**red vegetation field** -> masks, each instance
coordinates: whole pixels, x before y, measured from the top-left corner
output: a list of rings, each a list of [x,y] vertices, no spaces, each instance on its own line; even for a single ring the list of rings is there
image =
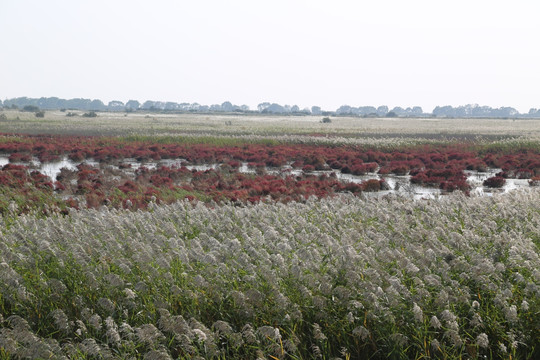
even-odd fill
[[[280,201],[302,201],[310,196],[325,197],[341,192],[379,191],[386,188],[385,180],[369,180],[361,184],[342,182],[332,175],[311,173],[321,170],[332,170],[345,174],[360,175],[377,172],[381,175],[411,175],[412,184],[435,187],[448,191],[461,190],[467,192],[471,186],[466,182],[465,170],[485,171],[489,168],[499,168],[503,171],[495,179],[486,181],[486,186],[503,186],[505,177],[530,179],[540,176],[540,153],[530,149],[517,149],[513,152],[477,149],[470,145],[417,146],[405,149],[389,151],[349,146],[326,146],[291,144],[247,144],[226,146],[183,143],[155,143],[118,138],[43,136],[18,136],[0,135],[0,154],[9,157],[9,162],[27,162],[35,158],[42,162],[52,162],[67,158],[75,162],[91,159],[103,165],[98,167],[81,164],[74,170],[63,169],[56,180],[19,165],[8,164],[0,170],[0,211],[6,212],[10,203],[15,202],[19,213],[34,208],[33,204],[48,203],[47,211],[64,211],[68,207],[96,207],[107,205],[119,208],[145,208],[151,201],[167,203],[185,198],[203,201],[218,201],[225,200],[242,203],[270,199]],[[166,159],[183,159],[183,165],[206,164],[219,164],[218,169],[205,171],[189,170],[186,166],[175,167],[141,168],[131,171],[126,159],[135,159],[142,162]],[[301,175],[265,173],[267,168],[280,168],[286,165],[302,171]],[[246,163],[255,173],[245,174],[238,171],[242,163]],[[25,200],[31,192],[34,200]]]

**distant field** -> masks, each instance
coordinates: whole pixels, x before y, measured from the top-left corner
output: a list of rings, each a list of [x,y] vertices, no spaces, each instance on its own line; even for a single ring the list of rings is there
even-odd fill
[[[332,123],[321,123],[322,116],[225,115],[207,114],[163,114],[141,113],[100,113],[94,118],[82,118],[83,111],[71,111],[78,116],[66,117],[67,112],[55,111],[47,111],[44,118],[36,118],[33,113],[10,110],[3,110],[6,120],[0,120],[0,131],[33,134],[105,135],[122,135],[137,134],[152,135],[199,134],[226,135],[247,135],[252,134],[261,136],[290,134],[301,135],[322,135],[352,137],[392,137],[438,139],[472,139],[479,137],[490,139],[498,139],[512,137],[520,137],[530,139],[540,139],[540,120],[536,119],[438,119],[416,118],[376,118],[332,117]]]

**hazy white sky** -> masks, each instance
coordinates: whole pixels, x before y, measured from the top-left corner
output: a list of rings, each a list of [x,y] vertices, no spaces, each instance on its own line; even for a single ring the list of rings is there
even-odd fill
[[[512,106],[523,112],[532,107],[540,108],[540,1],[457,0],[451,1],[426,0],[334,1],[304,0],[200,0],[196,1],[168,0],[0,0],[0,99],[23,97],[97,98],[104,101],[151,100],[212,104],[226,101],[255,108],[258,103],[266,101],[305,107],[318,105],[331,111],[344,104],[352,105],[422,106],[425,111],[431,111],[435,105],[461,105],[473,103],[495,107]]]

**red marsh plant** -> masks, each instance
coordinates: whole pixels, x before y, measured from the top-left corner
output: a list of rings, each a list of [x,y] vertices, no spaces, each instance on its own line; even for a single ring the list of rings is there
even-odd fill
[[[111,202],[120,207],[129,195],[120,189],[128,180],[136,184],[137,190],[128,192],[134,205],[143,206],[152,195],[159,201],[174,201],[179,198],[190,197],[207,200],[211,198],[241,201],[253,201],[269,196],[274,199],[300,199],[306,196],[328,196],[341,191],[368,191],[378,189],[375,181],[363,184],[344,184],[331,177],[325,179],[306,176],[288,178],[285,173],[273,179],[266,178],[266,167],[280,167],[291,163],[293,168],[303,169],[306,173],[330,168],[355,175],[361,175],[377,171],[381,174],[411,175],[411,183],[437,187],[447,191],[460,190],[467,191],[469,187],[465,179],[464,170],[486,171],[488,167],[499,167],[504,170],[502,176],[528,178],[540,175],[540,154],[531,150],[478,152],[465,145],[420,146],[388,151],[363,147],[292,144],[245,144],[230,146],[166,142],[157,144],[150,141],[134,141],[118,138],[90,137],[34,136],[24,136],[6,137],[0,143],[0,153],[7,155],[12,162],[26,162],[36,157],[45,163],[65,156],[74,161],[92,158],[104,164],[114,164],[126,171],[131,167],[124,159],[133,158],[143,161],[156,161],[160,159],[185,159],[185,164],[219,164],[220,170],[214,173],[203,173],[182,168],[173,169],[164,167],[154,170],[141,168],[136,171],[127,171],[114,172],[90,167],[82,167],[73,172],[62,170],[56,184],[40,179],[34,180],[35,186],[51,187],[65,198],[71,196],[88,197],[87,203],[96,206],[101,202]],[[252,176],[262,183],[249,188],[237,174],[239,167],[245,162],[257,172]]]
[[[483,185],[490,188],[501,188],[505,185],[506,181],[506,180],[504,177],[500,176],[496,176],[486,179],[483,183]]]
[[[22,135],[15,138],[8,138],[0,144],[0,153],[10,154],[19,153],[40,158],[45,161],[65,156],[77,161],[91,157],[101,162],[107,162],[125,158],[135,158],[141,161],[176,158],[184,158],[191,163],[220,163],[231,161],[264,163],[268,166],[278,167],[288,162],[300,161],[304,164],[313,165],[317,171],[330,166],[336,169],[346,166],[351,168],[355,161],[360,160],[365,163],[376,163],[382,168],[389,166],[395,168],[388,173],[404,173],[408,165],[404,163],[402,167],[388,164],[392,162],[421,162],[424,168],[439,168],[452,162],[470,170],[475,169],[482,170],[484,166],[499,167],[508,170],[523,168],[538,171],[540,163],[540,154],[531,150],[517,150],[514,154],[492,152],[481,155],[467,149],[467,144],[460,147],[456,145],[425,146],[388,152],[351,146],[338,147],[295,144],[279,144],[275,145],[259,144],[247,144],[239,146],[218,146],[206,144],[189,144],[169,143],[157,144],[146,141],[128,141],[118,138],[51,136],[34,136]],[[23,155],[13,155],[18,158]]]
[[[60,199],[55,196],[53,192],[54,187],[50,178],[36,171],[30,172],[28,168],[21,165],[7,164],[0,169],[0,213],[4,215],[16,215],[33,212],[37,212],[46,215],[52,212],[59,212],[66,210],[66,204]]]
[[[466,192],[470,190],[470,185],[466,182],[466,177],[462,170],[458,168],[448,167],[443,169],[434,169],[411,171],[411,183],[426,186],[438,187],[442,190],[450,192],[457,190],[460,190]]]
[[[528,182],[530,186],[540,186],[540,176],[534,176],[536,177],[532,177]]]

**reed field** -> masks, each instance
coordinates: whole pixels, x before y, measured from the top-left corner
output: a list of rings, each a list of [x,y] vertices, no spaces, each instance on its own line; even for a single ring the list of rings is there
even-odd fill
[[[0,359],[540,359],[540,121],[528,119],[371,119],[338,117],[321,124],[321,117],[127,113],[98,113],[97,118],[69,117],[61,111],[47,111],[44,118],[35,118],[33,114],[4,109],[0,125]]]

